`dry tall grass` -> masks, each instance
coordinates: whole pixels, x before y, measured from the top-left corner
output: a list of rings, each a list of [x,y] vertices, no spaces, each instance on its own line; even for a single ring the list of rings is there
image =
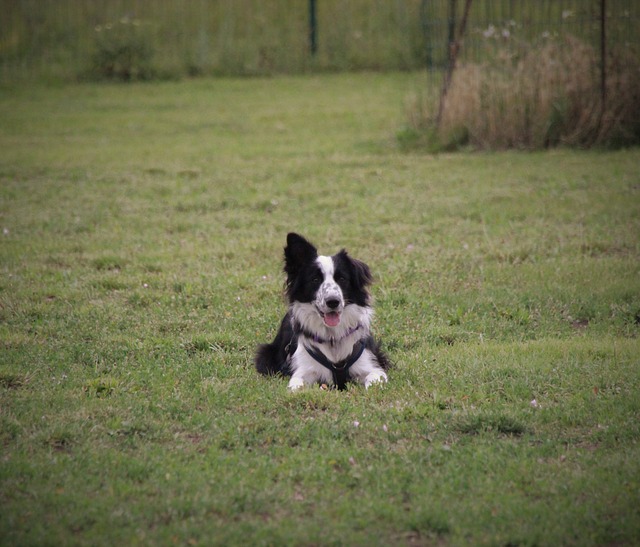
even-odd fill
[[[479,148],[511,148],[536,149],[559,145],[586,147],[599,144],[620,145],[640,142],[640,60],[628,52],[613,52],[607,59],[606,98],[603,109],[599,53],[593,47],[573,37],[559,39],[549,39],[535,47],[529,47],[520,54],[505,49],[500,51],[493,61],[480,64],[469,63],[461,64],[455,73],[445,101],[441,124],[435,131],[439,141],[448,146],[466,143]],[[432,96],[427,104],[413,106],[411,116],[413,127],[433,127],[438,101]]]

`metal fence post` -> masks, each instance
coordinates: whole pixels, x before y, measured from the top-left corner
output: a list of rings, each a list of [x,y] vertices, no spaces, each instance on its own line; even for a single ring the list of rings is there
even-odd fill
[[[606,82],[607,78],[606,61],[606,0],[601,0],[600,5],[600,40],[601,72],[601,111],[603,115],[606,108]]]
[[[317,52],[317,19],[316,4],[316,0],[309,0],[309,44],[311,55],[314,56]]]
[[[460,47],[460,42],[465,34],[466,26],[472,2],[472,0],[466,0],[463,14],[457,36],[455,33],[455,19],[453,22],[453,41],[450,34],[449,51],[449,59],[448,66],[443,79],[443,83],[441,91],[438,111],[436,121],[436,128],[440,127],[441,122],[444,111],[444,106],[446,98],[452,79]],[[452,0],[452,12],[455,17],[455,0]],[[451,26],[450,33],[451,35]]]

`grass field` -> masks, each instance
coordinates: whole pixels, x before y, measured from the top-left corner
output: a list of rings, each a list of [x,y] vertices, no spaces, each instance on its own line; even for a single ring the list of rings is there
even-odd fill
[[[346,75],[200,81],[146,85],[5,88],[0,91],[0,539],[1,545],[463,545],[636,545],[640,539],[640,151],[424,155],[399,153],[393,137],[402,124],[404,99],[420,84],[417,75]],[[258,377],[250,364],[256,343],[270,340],[284,311],[280,255],[288,230],[300,230],[328,254],[345,246],[375,272],[376,331],[396,365],[386,387],[288,393],[284,379]]]

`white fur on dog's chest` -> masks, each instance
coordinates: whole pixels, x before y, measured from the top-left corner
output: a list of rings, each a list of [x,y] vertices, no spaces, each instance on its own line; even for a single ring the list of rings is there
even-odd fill
[[[299,336],[297,349],[291,359],[291,366],[292,375],[288,386],[290,390],[296,390],[301,388],[306,384],[317,382],[333,384],[333,374],[331,370],[321,364],[308,353],[305,345],[310,343],[303,336]],[[365,348],[361,355],[349,369],[349,377],[363,384],[368,388],[375,383],[387,383],[387,374],[381,370],[372,352]],[[330,361],[337,363],[349,357],[353,350],[353,345],[345,345],[346,355],[334,359],[335,351],[330,352],[327,344],[315,345]]]

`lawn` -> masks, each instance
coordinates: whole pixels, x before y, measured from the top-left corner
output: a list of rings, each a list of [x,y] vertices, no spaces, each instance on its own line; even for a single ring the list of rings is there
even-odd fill
[[[210,79],[154,84],[0,88],[0,544],[7,545],[331,545],[635,545],[640,539],[640,150],[440,154],[402,153],[393,138],[403,125],[405,99],[422,84],[416,74],[344,74],[263,79]],[[303,232],[326,254],[344,247],[369,264],[375,276],[376,331],[395,364],[386,386],[337,392],[312,388],[290,394],[283,379],[258,377],[251,365],[255,344],[272,339],[284,310],[281,254],[289,230]]]

